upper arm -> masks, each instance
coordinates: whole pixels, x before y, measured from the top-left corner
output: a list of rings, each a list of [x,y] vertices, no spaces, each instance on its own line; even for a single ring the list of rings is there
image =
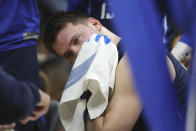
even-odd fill
[[[104,114],[104,115],[99,117],[92,121],[91,120],[91,124],[93,124],[94,128],[100,130],[107,130],[117,131],[121,130],[122,131],[131,129],[135,123],[140,113],[141,109],[139,100],[135,90],[133,87],[133,81],[131,77],[128,63],[125,58],[124,56],[119,63],[117,67],[116,74],[115,86],[114,93]]]

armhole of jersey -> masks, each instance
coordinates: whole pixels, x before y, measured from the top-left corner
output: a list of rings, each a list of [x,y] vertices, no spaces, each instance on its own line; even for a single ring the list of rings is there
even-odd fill
[[[118,53],[118,64],[119,62],[124,55],[125,53],[125,51],[122,46],[121,43],[118,43],[117,47]]]

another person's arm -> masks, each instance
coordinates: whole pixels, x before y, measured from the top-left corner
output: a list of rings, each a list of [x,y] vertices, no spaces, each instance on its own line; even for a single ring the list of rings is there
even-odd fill
[[[130,131],[130,130],[134,125],[137,120],[141,110],[140,102],[137,94],[134,88],[133,87],[133,82],[131,77],[128,63],[125,59],[125,57],[123,57],[120,61],[117,67],[116,74],[116,78],[114,94],[113,95],[106,110],[103,115],[93,120],[87,122],[87,131]]]
[[[0,106],[1,104],[0,113],[0,124],[9,124],[15,121],[25,117],[31,114],[34,109],[41,103],[46,102],[44,103],[48,103],[50,100],[48,95],[39,91],[37,87],[33,84],[27,82],[23,82],[16,79],[7,73],[0,67]],[[41,92],[41,96],[45,96],[40,98],[40,94]]]

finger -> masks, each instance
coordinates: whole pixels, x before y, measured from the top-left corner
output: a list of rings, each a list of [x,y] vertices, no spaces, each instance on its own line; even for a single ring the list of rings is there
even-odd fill
[[[5,130],[6,129],[6,125],[0,125],[0,130]]]
[[[34,110],[32,113],[32,114],[25,118],[19,121],[21,122],[21,123],[25,125],[26,124],[30,121],[34,121],[41,117],[44,113],[44,111],[42,110]]]
[[[14,123],[10,123],[12,124],[8,125],[8,129],[13,129],[14,128],[16,124]]]
[[[0,125],[0,130],[2,130],[13,129],[15,127],[15,123],[10,123],[12,124],[4,125]]]
[[[38,119],[41,115],[37,112],[33,112],[32,114],[24,119],[23,119],[19,121],[23,124],[26,124],[30,121],[34,121]]]
[[[39,111],[33,111],[33,112],[30,118],[33,122],[34,121],[41,117],[43,114],[43,112]]]
[[[25,125],[26,124],[31,120],[31,116],[29,116],[24,119],[20,120],[21,123]]]
[[[48,110],[47,107],[43,106],[36,106],[36,107],[33,112],[33,114],[37,115],[38,114],[42,114],[39,116],[46,114]]]
[[[9,126],[9,129],[13,129],[14,128],[16,124],[15,123],[11,123]]]

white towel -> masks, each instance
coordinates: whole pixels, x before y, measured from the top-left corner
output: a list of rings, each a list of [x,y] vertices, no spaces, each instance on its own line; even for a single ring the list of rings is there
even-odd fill
[[[85,42],[82,46],[77,57],[69,78],[62,95],[59,107],[59,112],[60,118],[64,127],[68,131],[85,131],[85,126],[83,116],[85,109],[87,108],[89,114],[90,120],[100,116],[106,108],[108,103],[109,93],[113,91],[115,79],[115,73],[118,60],[118,52],[115,44],[113,44],[111,40],[106,36],[102,35],[93,34],[88,41]],[[92,93],[87,103],[85,99],[81,99],[81,95],[88,90]]]

